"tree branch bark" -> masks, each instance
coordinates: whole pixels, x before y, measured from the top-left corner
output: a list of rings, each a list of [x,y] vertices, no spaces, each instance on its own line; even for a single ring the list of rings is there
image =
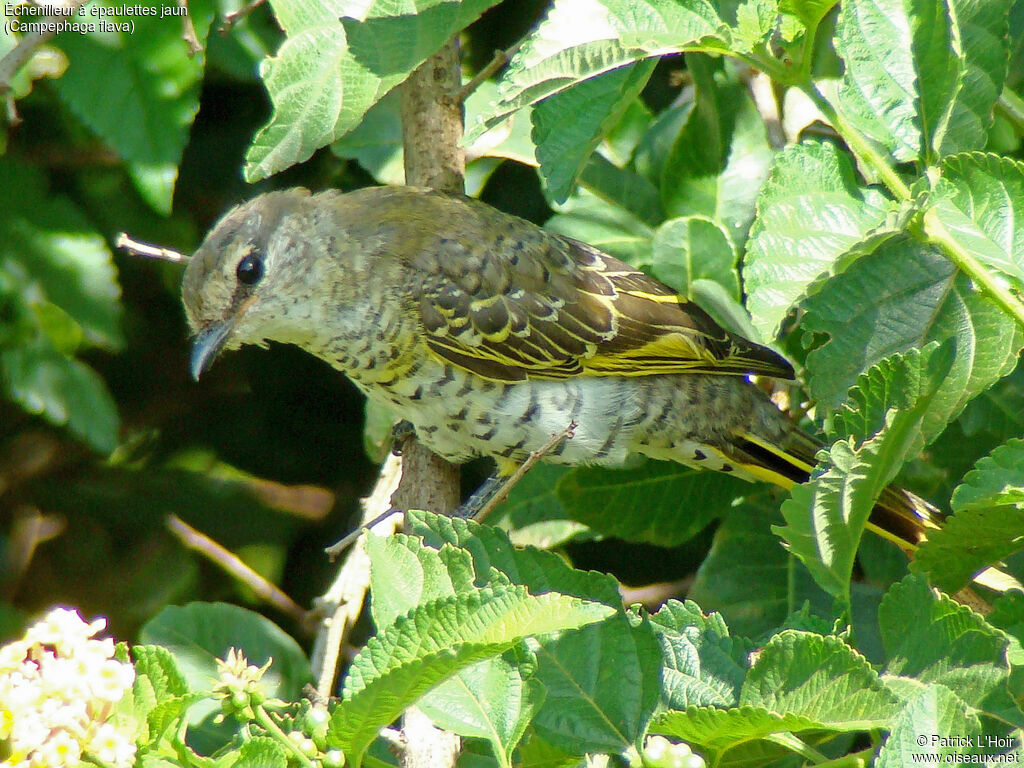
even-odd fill
[[[458,39],[454,38],[415,70],[403,86],[401,92],[405,175],[407,184],[456,193],[464,192],[465,159],[461,143],[464,125],[462,103],[457,97],[461,84]],[[393,506],[402,509],[419,508],[441,513],[452,513],[459,504],[459,468],[435,455],[413,437],[406,440],[402,447],[403,469],[399,487],[392,499]],[[404,739],[399,759],[403,768],[454,768],[460,749],[460,741],[457,735],[434,728],[425,716],[413,706],[403,715],[402,728]]]

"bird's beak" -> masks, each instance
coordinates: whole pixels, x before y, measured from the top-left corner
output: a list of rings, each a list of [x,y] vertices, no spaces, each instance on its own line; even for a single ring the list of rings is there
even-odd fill
[[[197,335],[193,343],[190,361],[190,371],[194,380],[198,381],[202,373],[210,367],[222,349],[234,325],[234,317],[223,321],[211,324]]]

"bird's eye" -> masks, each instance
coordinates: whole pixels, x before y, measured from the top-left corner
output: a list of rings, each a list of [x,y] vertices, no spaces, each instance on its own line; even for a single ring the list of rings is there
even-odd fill
[[[254,285],[263,277],[263,261],[258,257],[250,254],[244,257],[238,264],[236,271],[236,276],[239,282],[246,285]]]

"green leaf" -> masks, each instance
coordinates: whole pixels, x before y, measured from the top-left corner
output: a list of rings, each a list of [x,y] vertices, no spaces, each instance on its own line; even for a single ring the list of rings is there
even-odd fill
[[[470,142],[478,131],[491,128],[519,109],[560,92],[583,80],[644,58],[705,47],[711,50],[723,50],[727,31],[711,4],[705,0],[556,0],[543,21],[528,37],[507,68],[500,82],[499,99],[492,111],[469,137]]]
[[[469,552],[472,558],[478,585],[483,586],[493,578],[493,570],[502,573],[513,583],[526,586],[532,594],[555,592],[616,606],[621,604],[617,583],[611,576],[593,571],[586,572],[574,569],[561,557],[556,554],[529,547],[519,548],[513,546],[507,534],[497,529],[466,520],[412,509],[408,514],[409,532],[421,536],[428,546],[442,547],[446,543]]]
[[[687,55],[688,70],[694,78],[696,89],[695,105],[676,139],[662,171],[660,187],[663,204],[669,217],[704,216],[720,224],[737,248],[744,243],[754,215],[758,191],[767,177],[773,154],[768,142],[764,123],[744,83],[732,67],[726,67],[721,59],[714,61],[705,55]]]
[[[664,216],[658,190],[643,177],[629,169],[618,168],[599,153],[590,157],[579,178],[579,184],[594,194],[621,207],[648,225],[655,226],[663,220]]]
[[[276,625],[254,612],[230,604],[193,602],[183,606],[168,606],[142,627],[139,637],[141,643],[159,645],[169,650],[190,688],[197,692],[209,691],[218,676],[216,660],[225,658],[229,648],[240,648],[251,665],[262,666],[268,659],[274,661],[261,680],[263,690],[269,698],[298,699],[303,686],[310,681],[309,663],[301,649],[294,640]],[[219,708],[212,699],[190,709],[191,721],[195,723]]]
[[[406,6],[383,1],[353,6],[340,0],[324,3],[307,3],[300,0],[275,0],[271,5],[287,37],[276,56],[264,61],[260,71],[274,104],[274,115],[255,137],[246,158],[245,178],[252,183],[309,158],[314,151],[338,139],[356,127],[369,109],[452,36],[493,4],[492,0],[476,0],[460,3],[449,0],[418,0],[410,14]],[[359,22],[350,17],[356,10],[367,19]],[[401,43],[387,44],[382,41],[399,39]]]
[[[878,239],[892,233],[895,225],[886,221],[895,215],[895,206],[875,189],[859,187],[849,156],[830,142],[809,141],[788,147],[777,155],[770,174],[757,199],[758,216],[753,225],[744,264],[744,278],[749,308],[755,324],[765,338],[773,338],[790,310],[804,297],[815,293],[829,276],[841,273],[863,253],[869,253],[878,243]]]
[[[991,114],[1005,75],[1007,50],[1006,22],[1009,0],[981,3],[970,0],[949,0],[949,5],[928,0],[855,0],[843,3],[836,29],[836,50],[846,63],[839,99],[840,107],[859,129],[901,161],[926,160],[984,146]]]
[[[739,706],[727,709],[691,706],[684,710],[671,710],[659,716],[652,725],[651,731],[674,736],[701,748],[713,758],[712,764],[747,764],[742,750],[723,756],[755,739],[767,739],[780,732],[822,731],[847,732],[884,727],[899,707],[899,701],[884,685],[867,660],[836,637],[787,630],[772,638],[759,654],[744,683]]]
[[[916,566],[929,575],[930,582],[950,593],[956,592],[982,570],[1024,547],[1024,440],[1013,439],[980,460],[955,491],[951,503],[955,514],[946,521],[941,529],[930,533],[927,541],[922,544],[915,556]]]
[[[344,27],[349,49],[356,62],[378,77],[384,78],[395,75],[405,76],[444,45],[453,34],[467,27],[489,8],[500,0],[414,0],[410,3],[397,3],[392,0],[370,0],[342,9],[341,23]],[[358,12],[358,18],[352,18],[351,12]]]
[[[283,746],[274,738],[263,736],[256,736],[248,739],[244,742],[238,752],[238,760],[236,765],[248,768],[288,768],[288,754]]]
[[[120,292],[111,255],[101,235],[92,228],[79,210],[65,198],[48,193],[45,180],[37,171],[4,158],[0,160],[0,209],[4,214],[0,219],[0,298],[9,293],[20,303],[41,304],[48,301],[63,310],[81,327],[84,337],[91,343],[109,350],[117,350],[122,346]]]
[[[947,761],[946,756],[965,756],[974,751],[954,746],[961,738],[966,743],[981,732],[981,725],[977,715],[970,711],[961,699],[947,687],[933,684],[919,691],[908,701],[893,723],[890,734],[879,754],[877,764],[878,768],[902,768],[920,760],[921,754],[937,755],[938,760]]]
[[[809,390],[820,405],[833,410],[861,372],[892,353],[923,347],[931,341],[955,340],[956,354],[952,368],[938,390],[925,431],[932,436],[961,411],[967,402],[1011,370],[1021,347],[1021,335],[1012,320],[973,287],[970,280],[933,249],[903,238],[886,242],[873,253],[862,258],[846,272],[828,282],[821,292],[806,301],[801,327],[806,332],[825,332],[832,338],[809,353],[807,360]]]
[[[748,637],[757,637],[778,626],[794,607],[790,601],[794,567],[800,567],[798,562],[779,545],[778,537],[771,533],[768,523],[779,515],[777,511],[747,503],[731,509],[715,532],[711,550],[698,570],[687,596],[707,610],[718,611],[723,615],[735,634]],[[759,585],[756,592],[750,589],[751,584]]]
[[[0,384],[9,398],[30,413],[41,415],[49,422],[67,428],[101,454],[110,454],[118,445],[119,419],[116,406],[103,380],[92,368],[77,360],[45,347],[36,345],[0,350]]]
[[[884,672],[888,676],[909,677],[926,684],[936,683],[948,686],[967,704],[983,711],[994,712],[1005,694],[1009,669],[1006,659],[1008,637],[986,623],[982,617],[948,597],[929,588],[923,576],[911,575],[892,587],[883,599],[879,609],[879,620],[883,642],[888,659]]]
[[[562,208],[562,212],[549,219],[545,225],[547,229],[588,243],[636,267],[651,264],[651,240],[653,232],[650,225],[621,205],[603,200],[595,194],[582,189],[571,198],[568,205]]]
[[[585,526],[570,519],[558,499],[556,491],[557,482],[572,468],[564,466],[541,463],[532,468],[513,488],[509,496],[496,511],[492,519],[500,519],[502,527],[508,526],[508,533],[513,543],[520,546],[530,545],[543,549],[551,549],[577,537],[585,537],[589,531]]]
[[[726,474],[710,473],[671,462],[649,461],[638,467],[629,469],[576,468],[562,478],[557,487],[559,499],[572,517],[597,532],[626,540],[651,543],[666,547],[675,546],[693,537],[728,509],[734,500],[749,493],[750,484]]]
[[[930,364],[935,352],[934,348],[925,352],[892,358],[871,371],[851,394],[845,422],[858,421],[864,428],[879,420],[867,413],[884,414],[881,430],[859,445],[853,437],[835,442],[827,451],[831,465],[827,471],[808,482],[794,487],[791,498],[783,504],[782,511],[788,525],[774,530],[785,539],[792,553],[801,559],[821,587],[847,605],[850,601],[850,585],[855,557],[864,528],[879,496],[892,480],[915,447],[923,444],[923,425],[948,364],[941,354],[937,365]],[[893,385],[914,382],[917,388],[914,392],[894,391]],[[887,397],[894,397],[895,402],[886,402]]]
[[[468,552],[446,545],[439,550],[424,546],[420,540],[401,534],[394,534],[387,537],[371,535],[366,539],[366,550],[370,560],[371,611],[374,623],[379,629],[390,625],[400,616],[406,615],[420,605],[474,590],[474,573],[472,561]]]
[[[656,60],[650,59],[616,69],[578,83],[567,89],[544,100],[532,110],[533,140],[547,194],[558,203],[564,202],[570,194],[572,187],[594,150],[608,131],[617,124],[629,106],[634,102],[652,74]]]
[[[145,722],[148,728],[147,741],[153,743],[165,734],[169,728],[174,727],[191,702],[190,691],[188,684],[168,650],[158,645],[136,645],[131,648],[131,655],[136,674],[133,684],[134,714],[137,721]]]
[[[661,655],[649,622],[645,620],[634,626],[621,611],[613,618],[546,641],[537,649],[538,665],[536,678],[548,691],[544,703],[534,717],[533,727],[540,736],[563,750],[579,755],[596,752],[617,753],[637,744],[659,702]]]
[[[953,343],[947,342],[940,346],[937,342],[931,342],[922,349],[915,349],[886,358],[859,376],[856,386],[850,389],[845,402],[825,419],[825,431],[831,441],[851,435],[856,443],[860,443],[879,432],[885,425],[886,417],[890,410],[907,411],[914,408],[934,391],[948,374],[954,359]],[[934,435],[934,431],[927,432],[922,429],[907,452],[912,455],[919,453]],[[929,422],[927,411],[922,420],[922,427]]]
[[[940,175],[934,184],[928,203],[952,238],[986,266],[1001,271],[1024,284],[1024,228],[1020,223],[1024,216],[1024,162],[988,154],[970,153],[945,158],[940,167]]]
[[[175,18],[179,7],[173,0],[163,0],[150,6],[158,15],[106,15],[100,20],[90,17],[92,23],[108,25],[107,29],[85,35],[61,35],[56,41],[70,61],[64,76],[54,81],[53,87],[69,109],[122,157],[144,199],[159,213],[169,216],[179,164],[199,105],[199,94],[204,68],[204,45],[214,12],[209,2],[190,2],[187,9],[201,49],[192,56],[182,36],[180,20]],[[107,8],[125,7],[105,2]],[[172,17],[160,18],[169,11]]]
[[[669,220],[657,229],[652,242],[653,252],[652,275],[692,300],[694,296],[693,287],[695,281],[702,279],[710,280],[722,286],[730,296],[738,300],[740,296],[739,277],[737,266],[738,254],[726,231],[709,218],[697,216],[688,216]]]
[[[884,685],[867,659],[848,646],[841,638],[787,630],[776,636],[762,649],[744,681],[740,696],[739,706],[759,707],[768,711],[798,716],[835,730],[863,730],[884,726],[898,709],[898,700]]]
[[[740,691],[747,666],[747,656],[750,650],[749,644],[731,638],[724,621],[719,614],[713,613],[704,616],[696,602],[669,600],[650,620],[662,650],[662,702],[667,708],[680,710],[692,706],[732,707],[738,705]]]
[[[328,735],[329,743],[342,749],[351,763],[359,767],[366,749],[380,730],[429,690],[471,664],[503,653],[529,636],[580,627],[605,618],[614,612],[609,606],[551,593],[532,597],[522,586],[506,586],[458,595],[420,607],[371,638],[353,661],[344,682],[342,704],[335,710]]]
[[[800,19],[807,28],[812,29],[816,28],[825,15],[837,4],[838,0],[780,0],[779,7],[780,11],[793,15]]]
[[[508,768],[512,765],[512,754],[545,697],[545,687],[531,677],[536,660],[530,665],[510,652],[503,656],[477,663],[464,669],[422,698],[417,705],[433,722],[436,726],[464,737],[484,738],[490,742],[500,766]]]

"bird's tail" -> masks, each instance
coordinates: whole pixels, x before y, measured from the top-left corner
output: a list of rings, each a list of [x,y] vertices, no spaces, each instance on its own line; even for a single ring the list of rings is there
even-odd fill
[[[940,529],[947,516],[928,501],[905,489],[895,486],[888,486],[877,500],[866,527],[878,535],[892,542],[912,558],[918,546],[928,538],[929,533]],[[814,438],[798,430],[792,430],[780,446],[751,434],[742,434],[738,448],[754,462],[743,465],[746,472],[788,490],[796,484],[807,481],[816,463],[815,455],[823,446]],[[976,576],[974,582],[1000,592],[1015,588],[1020,590],[1021,584],[1015,578],[995,568],[990,568]]]

